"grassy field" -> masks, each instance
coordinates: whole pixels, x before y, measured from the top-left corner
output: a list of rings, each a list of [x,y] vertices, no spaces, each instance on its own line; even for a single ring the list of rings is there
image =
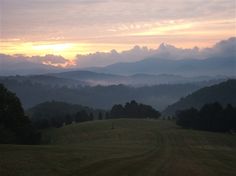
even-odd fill
[[[50,145],[32,146],[8,145],[0,145],[0,176],[60,176],[64,175],[77,176],[154,176],[158,175],[163,176],[225,176],[236,175],[236,135],[215,133],[180,129],[172,121],[144,120],[106,120],[78,124],[74,124],[58,129],[52,129],[44,131],[43,136],[43,140]]]

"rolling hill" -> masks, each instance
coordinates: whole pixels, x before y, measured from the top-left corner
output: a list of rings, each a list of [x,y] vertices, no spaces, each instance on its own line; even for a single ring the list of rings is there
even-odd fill
[[[206,132],[179,129],[172,121],[152,120],[127,120],[109,120],[89,122],[69,125],[62,128],[54,129],[43,131],[43,136],[44,142],[48,145],[27,146],[11,145],[0,145],[0,154],[1,158],[0,169],[0,175],[7,175],[16,176],[20,175],[49,176],[58,175],[65,176],[69,175],[92,176],[119,176],[123,175],[136,176],[142,176],[146,175],[153,176],[158,175],[173,176],[209,176],[222,175],[233,176],[236,172],[236,136],[234,135]],[[112,129],[112,123],[115,128]]]
[[[236,88],[236,80],[234,79],[223,82],[219,84],[203,88],[196,91],[189,95],[184,98],[181,99],[175,103],[167,107],[163,112],[163,114],[168,115],[173,115],[177,110],[181,110],[193,107],[198,108],[202,107],[204,104],[218,102],[223,105],[231,104],[232,105],[236,105],[236,96],[235,92]]]

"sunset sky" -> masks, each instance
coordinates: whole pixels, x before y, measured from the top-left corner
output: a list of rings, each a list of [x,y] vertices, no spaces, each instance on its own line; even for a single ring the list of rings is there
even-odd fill
[[[195,46],[204,47],[210,47],[215,43],[219,41],[236,35],[236,5],[234,0],[164,0],[66,0],[0,0],[0,53],[9,54],[23,54],[29,56],[51,54],[60,55],[68,59],[73,59],[78,54],[86,54],[98,51],[109,51],[113,49],[120,51],[130,49],[135,45],[146,46],[150,48],[157,48],[163,42],[172,44],[178,47],[187,48],[191,48]]]

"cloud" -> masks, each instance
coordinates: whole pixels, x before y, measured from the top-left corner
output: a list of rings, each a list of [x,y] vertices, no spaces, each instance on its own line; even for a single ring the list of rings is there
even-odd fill
[[[111,50],[110,52],[97,52],[92,54],[84,55],[77,55],[76,63],[78,67],[82,68],[84,67],[88,67],[99,66],[99,67],[108,65],[113,64],[119,62],[134,62],[143,59],[152,55],[153,54],[153,50],[150,50],[146,47],[142,47],[136,46],[130,50],[124,51],[119,53],[115,50]]]
[[[57,56],[49,54],[50,55],[40,56],[33,56],[28,59],[29,60],[36,63],[41,63],[46,65],[50,65],[58,67],[69,67],[73,65],[73,62],[69,60],[68,60],[61,56]]]
[[[232,55],[236,56],[236,50],[235,52],[236,44],[236,37],[232,37],[227,40],[224,40],[217,43],[211,48],[200,49],[197,47],[186,49],[178,48],[173,45],[163,43],[156,49],[149,49],[145,47],[136,46],[129,50],[118,52],[114,49],[109,52],[98,52],[85,55],[78,54],[75,60],[71,61],[63,57],[50,54],[43,56],[34,56],[30,57],[23,55],[10,55],[0,54],[0,67],[3,63],[12,64],[27,62],[38,64],[49,65],[59,67],[76,67],[80,68],[91,67],[100,67],[105,66],[119,62],[134,62],[139,61],[146,58],[153,57],[163,59],[179,60],[188,59],[203,59],[211,57],[220,57],[228,55]]]
[[[0,68],[4,68],[6,66],[17,65],[15,64],[29,63],[41,65],[45,65],[59,67],[68,67],[72,65],[74,64],[70,61],[66,59],[61,56],[50,55],[40,56],[33,56],[31,57],[19,54],[15,55],[12,55],[0,54]]]
[[[189,49],[178,48],[172,45],[163,43],[156,49],[149,49],[146,47],[134,46],[131,50],[127,50],[122,52],[117,52],[116,50],[112,50],[109,52],[98,52],[86,55],[77,55],[76,59],[73,61],[68,60],[61,56],[52,55],[38,56],[34,56],[30,57],[23,55],[12,55],[0,54],[0,69],[10,70],[19,69],[23,70],[38,67],[57,68],[62,69],[94,67],[100,67],[105,66],[116,63],[123,62],[134,62],[149,58],[163,59],[176,60],[204,59],[211,58],[236,58],[236,50],[235,52],[236,44],[236,37],[233,37],[226,40],[223,40],[217,43],[211,48],[200,49],[196,47]]]
[[[236,37],[232,37],[227,40],[224,40],[217,43],[211,48],[200,49],[196,47],[189,49],[178,48],[172,45],[163,43],[156,49],[149,49],[146,47],[135,46],[133,49],[125,51],[118,53],[115,49],[107,53],[103,52],[98,52],[93,54],[83,55],[77,55],[77,58],[75,62],[77,67],[81,68],[88,67],[98,67],[105,66],[119,62],[132,62],[139,61],[146,58],[153,57],[159,59],[179,60],[190,59],[204,59],[212,57],[212,58],[217,57],[225,57],[229,55],[236,58],[236,50],[235,52],[236,44]]]
[[[128,27],[129,32],[136,32],[136,27],[151,25],[165,21],[176,21],[181,20],[185,22],[193,21],[202,22],[206,22],[223,19],[235,19],[235,2],[228,0],[216,0],[212,1],[198,0],[166,0],[164,4],[162,0],[149,0],[148,2],[141,0],[131,0],[127,1],[123,0],[118,0],[114,1],[110,0],[20,0],[1,0],[1,5],[2,25],[1,32],[3,38],[18,38],[28,40],[46,40],[61,37],[65,40],[75,40],[80,41],[80,39],[88,40],[91,42],[99,36],[104,38],[116,35],[127,35],[119,30],[124,26]],[[218,28],[213,28],[216,30],[224,25],[218,23]],[[124,43],[128,41],[123,40]]]
[[[232,37],[227,40],[223,40],[215,44],[213,48],[207,48],[204,50],[202,52],[204,56],[213,57],[224,57],[222,56],[226,57],[230,56],[236,58],[236,37]]]

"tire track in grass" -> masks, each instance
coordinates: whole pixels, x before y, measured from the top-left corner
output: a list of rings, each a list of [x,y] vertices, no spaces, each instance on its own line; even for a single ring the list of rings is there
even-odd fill
[[[193,152],[192,144],[195,142],[192,135],[191,137],[190,135],[185,133],[185,136],[182,132],[182,129],[180,132],[179,130],[177,134],[176,131],[173,135],[173,132],[171,135],[175,140],[176,147],[172,148],[174,149],[174,153],[176,156],[176,164],[172,165],[173,168],[169,170],[173,171],[168,175],[176,175],[176,173],[179,173],[179,175],[184,175],[188,176],[191,172],[191,175],[201,176],[205,176],[212,175],[206,170],[207,169],[200,164],[199,165],[198,159],[195,155],[194,150]]]
[[[179,133],[176,134],[163,132],[159,132],[156,136],[157,136],[157,147],[152,151],[140,155],[122,158],[115,158],[101,161],[92,164],[80,170],[78,174],[89,176],[89,175],[98,176],[104,176],[109,175],[116,176],[153,176],[158,175],[165,176],[174,175],[189,176],[190,173],[193,176],[203,176],[207,175],[205,171],[196,164],[195,159],[191,150],[191,147],[188,141]]]
[[[227,140],[228,136],[224,136],[227,134],[216,134],[218,133],[204,132],[207,134],[203,135],[197,135],[198,139],[198,141],[205,141],[203,142],[199,142],[198,146],[202,146],[200,147],[193,147],[193,151],[195,152],[195,156],[198,157],[203,166],[207,167],[209,171],[211,171],[212,175],[220,175],[218,176],[225,175],[235,175],[236,171],[236,167],[233,166],[235,162],[232,156],[232,152],[236,154],[235,150],[234,145],[228,145]],[[217,168],[222,168],[220,169],[215,169]],[[217,139],[216,141],[215,143],[215,139]]]
[[[207,134],[203,133],[196,132],[178,129],[161,129],[159,126],[159,129],[153,129],[152,132],[156,138],[156,142],[155,147],[146,152],[140,154],[134,155],[128,157],[112,158],[98,161],[86,166],[80,168],[76,171],[74,175],[87,176],[159,176],[190,176],[198,176],[219,175],[217,171],[213,171],[214,167],[210,167],[205,164],[212,162],[217,166],[219,165],[213,161],[219,159],[204,149],[206,145],[212,145],[211,140],[210,142]],[[196,146],[200,146],[200,148],[196,148]],[[206,162],[203,161],[207,158]]]
[[[159,133],[155,136],[157,136],[157,144],[156,148],[152,151],[145,153],[141,155],[128,157],[124,158],[115,158],[98,162],[81,169],[78,173],[81,175],[88,175],[98,176],[102,175],[123,176],[129,176],[133,175],[136,176],[151,175],[149,176],[156,175],[162,175],[166,172],[165,171],[171,160],[171,148],[168,141],[167,137],[160,133]],[[97,172],[93,169],[98,168]]]
[[[84,175],[111,175],[113,176],[118,175],[120,176],[125,175],[142,175],[141,171],[148,171],[147,166],[151,166],[150,162],[154,161],[156,157],[156,155],[162,146],[162,142],[161,144],[159,140],[157,142],[157,146],[153,149],[147,152],[137,155],[129,157],[115,158],[105,160],[94,163],[86,167],[80,169],[79,174]],[[94,168],[98,169],[95,172]]]

